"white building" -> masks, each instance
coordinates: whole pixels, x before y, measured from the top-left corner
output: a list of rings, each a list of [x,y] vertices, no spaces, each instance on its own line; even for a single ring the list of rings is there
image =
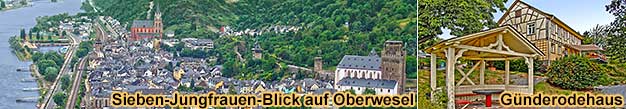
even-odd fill
[[[185,43],[185,47],[190,48],[194,50],[199,49],[205,50],[209,50],[214,48],[214,42],[210,39],[205,39],[189,38],[185,38],[181,40]]]
[[[337,65],[335,73],[335,81],[338,81],[344,78],[349,77],[354,78],[375,79],[380,79],[382,71],[380,69],[381,62],[381,58],[377,56],[363,56],[345,55],[339,64]]]
[[[357,94],[361,94],[364,90],[368,88],[373,89],[378,93],[375,94],[396,94],[398,87],[397,81],[393,80],[382,80],[381,59],[373,49],[372,52],[367,56],[345,55],[337,66],[335,72],[334,87],[337,91],[354,90]]]
[[[366,89],[370,89],[374,90],[377,94],[397,94],[398,87],[398,83],[394,80],[371,79],[356,78],[345,78],[336,83],[339,84],[336,89],[339,91],[343,91],[352,89],[357,94],[362,94]]]

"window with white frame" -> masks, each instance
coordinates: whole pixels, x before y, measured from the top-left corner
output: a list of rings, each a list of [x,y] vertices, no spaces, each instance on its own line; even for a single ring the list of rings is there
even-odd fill
[[[555,29],[551,30],[554,31],[555,34],[557,29],[558,28],[555,23],[551,23],[551,26]]]
[[[535,26],[535,22],[531,22],[527,24],[527,34],[530,35],[534,34],[535,32],[535,28],[536,30]]]
[[[561,47],[560,46],[556,46],[557,51],[556,49],[556,54],[560,54],[561,50]]]

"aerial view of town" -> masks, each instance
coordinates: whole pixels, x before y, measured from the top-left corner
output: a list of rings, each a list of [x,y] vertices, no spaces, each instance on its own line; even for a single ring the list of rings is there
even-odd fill
[[[540,109],[556,108],[579,109],[621,109],[626,108],[623,101],[626,94],[626,0],[603,0],[599,1],[573,0],[420,0],[418,4],[418,86],[419,108],[432,109],[495,109],[505,108]]]
[[[4,69],[0,78],[0,109],[65,109],[84,108],[89,109],[128,108],[226,108],[219,105],[150,105],[132,104],[133,100],[115,98],[118,92],[152,95],[197,94],[250,95],[259,96],[266,91],[284,94],[306,94],[345,93],[357,95],[409,95],[420,99],[430,92],[418,93],[418,56],[430,61],[421,55],[431,50],[418,50],[417,27],[417,0],[0,0],[0,69]],[[394,104],[381,107],[416,108],[418,105],[400,105]],[[229,108],[275,108],[272,106],[234,106]],[[321,108],[338,108],[340,102],[336,101]],[[413,98],[407,96],[406,100],[412,103]],[[350,107],[368,107],[368,105],[355,106]],[[306,106],[290,108],[311,108]],[[125,105],[117,105],[122,100]]]

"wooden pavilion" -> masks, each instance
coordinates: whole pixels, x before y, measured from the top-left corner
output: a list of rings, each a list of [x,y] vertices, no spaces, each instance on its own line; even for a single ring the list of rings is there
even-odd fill
[[[442,41],[424,50],[426,52],[431,54],[430,79],[431,89],[434,91],[438,90],[436,78],[436,61],[437,57],[446,58],[445,78],[446,83],[445,88],[447,92],[448,101],[447,106],[448,109],[454,109],[455,105],[455,94],[471,94],[472,90],[483,89],[500,89],[511,92],[515,92],[531,94],[533,93],[533,78],[533,59],[544,54],[519,32],[509,25],[505,25],[500,27],[464,36],[457,37]],[[524,59],[528,66],[528,85],[513,85],[509,84],[510,80],[509,61],[514,59]],[[504,84],[485,84],[485,66],[487,61],[505,61],[505,70],[506,74]],[[457,60],[460,58],[475,62],[475,64],[468,72],[464,72],[463,69],[457,68],[456,67]],[[468,77],[474,71],[479,68],[479,80],[478,85]],[[460,73],[463,77],[457,82],[454,77],[456,72]],[[467,82],[470,84],[461,84]]]

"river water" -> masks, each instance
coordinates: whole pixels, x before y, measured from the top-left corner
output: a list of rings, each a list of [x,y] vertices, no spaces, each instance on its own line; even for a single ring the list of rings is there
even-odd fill
[[[48,16],[63,13],[68,13],[72,15],[81,12],[80,7],[83,0],[60,0],[57,2],[53,3],[48,0],[38,0],[33,2],[33,6],[4,11],[0,11],[0,85],[0,109],[5,109],[9,108],[18,109],[29,109],[36,108],[37,103],[30,103],[16,102],[16,99],[26,97],[38,97],[39,95],[37,91],[33,91],[25,92],[21,90],[24,88],[32,88],[37,87],[37,82],[20,82],[21,79],[26,78],[31,78],[30,73],[28,72],[17,72],[16,68],[27,68],[31,62],[20,62],[15,55],[11,53],[8,41],[11,36],[18,35],[21,28],[30,28],[34,26],[36,22],[35,19],[39,16]]]

